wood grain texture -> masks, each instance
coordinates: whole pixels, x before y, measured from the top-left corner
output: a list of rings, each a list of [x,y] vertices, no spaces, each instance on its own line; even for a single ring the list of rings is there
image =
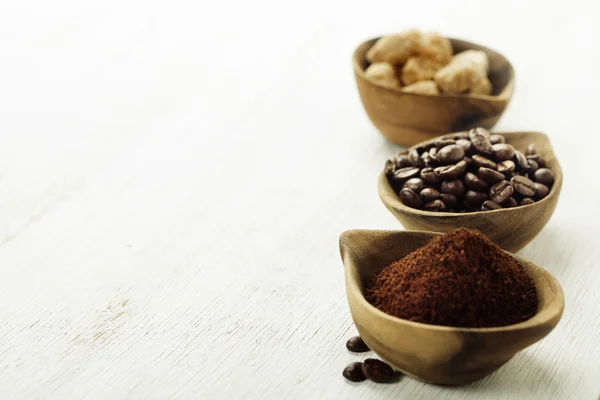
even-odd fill
[[[0,86],[0,230],[11,239],[0,246],[0,399],[113,399],[478,399],[596,399],[600,393],[600,299],[598,199],[600,186],[591,163],[600,147],[594,110],[600,80],[590,79],[600,67],[596,39],[600,28],[583,3],[522,2],[501,4],[478,1],[419,3],[380,2],[369,6],[344,2],[216,2],[107,0],[90,7],[89,2],[26,0],[5,5],[0,16]],[[551,335],[524,350],[491,376],[467,386],[448,389],[404,377],[397,385],[348,384],[340,374],[345,365],[374,354],[349,354],[343,343],[356,332],[348,307],[338,246],[339,233],[351,229],[398,229],[398,222],[380,202],[375,183],[385,161],[401,149],[383,138],[364,115],[348,59],[362,39],[409,26],[431,27],[451,36],[485,43],[507,55],[519,75],[518,88],[497,130],[539,130],[549,134],[565,175],[560,202],[546,227],[518,254],[555,274],[565,292],[564,316]],[[549,64],[546,57],[576,44],[583,60],[569,80],[557,79],[572,67],[572,59],[557,57]],[[506,19],[511,20],[511,34],[506,34]],[[279,17],[265,18],[267,9]]]
[[[499,53],[486,47],[465,41],[450,38],[455,53],[471,49],[484,51],[488,56],[490,67],[488,76],[493,86],[493,95],[458,95],[452,94],[426,95],[402,92],[400,89],[378,85],[366,77],[364,73],[367,66],[366,54],[378,38],[374,38],[361,43],[353,53],[353,67],[357,86],[365,110],[371,121],[384,136],[393,142],[407,147],[439,135],[455,131],[467,130],[479,126],[491,129],[501,116],[511,99],[514,87],[514,71],[510,62]]]
[[[445,232],[458,227],[462,227],[479,230],[504,249],[511,252],[516,252],[528,244],[543,228],[551,217],[557,205],[563,184],[563,176],[561,167],[548,138],[545,134],[537,132],[496,132],[506,137],[506,143],[510,144],[518,150],[524,151],[529,144],[534,144],[539,153],[546,159],[548,168],[552,170],[555,176],[555,181],[547,197],[530,205],[491,211],[466,213],[462,214],[446,212],[431,212],[408,207],[401,202],[391,186],[384,172],[380,174],[378,182],[378,190],[381,200],[388,209],[400,222],[406,229]],[[435,139],[421,143],[422,145],[431,144]]]
[[[563,314],[564,298],[560,285],[553,276],[544,269],[518,257],[513,256],[531,277],[536,287],[538,300],[538,311],[532,318],[514,325],[489,328],[461,328],[429,325],[392,317],[370,305],[364,297],[364,288],[373,277],[385,267],[421,247],[437,234],[420,231],[385,231],[351,230],[340,235],[340,250],[345,269],[346,290],[352,316],[360,335],[373,351],[392,366],[412,377],[431,383],[449,385],[463,385],[483,378],[504,365],[518,352],[543,338],[554,329]]]

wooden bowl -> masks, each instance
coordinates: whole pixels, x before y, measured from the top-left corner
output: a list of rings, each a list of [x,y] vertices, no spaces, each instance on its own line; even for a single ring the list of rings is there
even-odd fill
[[[404,93],[398,89],[380,86],[368,79],[364,73],[367,66],[365,55],[379,38],[373,38],[358,46],[353,55],[353,67],[360,96],[367,114],[372,122],[387,139],[404,146],[410,146],[433,137],[455,131],[467,130],[479,126],[490,129],[496,123],[506,108],[512,96],[514,84],[514,69],[505,57],[491,49],[465,41],[450,38],[455,53],[470,49],[482,50],[487,54],[490,62],[490,69],[488,75],[493,85],[494,90],[492,95],[461,95],[453,94],[427,95]]]
[[[400,201],[383,172],[379,175],[378,186],[379,196],[384,204],[406,229],[440,232],[446,232],[455,228],[462,227],[479,230],[494,242],[507,251],[516,252],[525,246],[539,233],[549,220],[556,207],[562,186],[562,172],[549,140],[545,134],[538,132],[513,132],[511,133],[497,133],[505,136],[506,142],[512,145],[518,150],[524,151],[529,143],[534,143],[538,153],[544,157],[548,166],[554,174],[555,182],[548,196],[541,200],[529,205],[490,211],[482,211],[467,213],[433,212],[420,210],[406,206]],[[415,146],[431,143],[436,139],[432,139]]]
[[[511,254],[524,268],[536,285],[538,300],[538,310],[535,316],[521,323],[501,327],[485,328],[461,328],[422,324],[394,317],[379,310],[367,302],[363,295],[363,289],[373,276],[386,266],[429,242],[437,234],[428,232],[351,230],[340,235],[340,250],[345,269],[346,292],[352,316],[360,335],[371,349],[377,353],[383,360],[405,374],[426,382],[448,385],[465,384],[483,378],[502,366],[518,352],[545,337],[559,323],[564,307],[564,297],[560,285],[554,277],[544,269]]]

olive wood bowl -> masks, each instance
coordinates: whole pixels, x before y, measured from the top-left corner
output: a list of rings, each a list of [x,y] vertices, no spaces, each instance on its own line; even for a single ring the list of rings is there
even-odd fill
[[[398,370],[412,377],[427,382],[446,385],[461,385],[480,379],[490,374],[511,359],[515,354],[543,338],[555,327],[561,318],[564,306],[564,297],[559,282],[544,269],[516,256],[510,254],[532,278],[536,286],[538,301],[538,312],[530,319],[516,324],[499,327],[483,328],[463,328],[423,324],[394,317],[383,312],[371,305],[363,296],[363,290],[368,282],[384,267],[426,244],[437,234],[429,232],[404,231],[350,230],[340,235],[340,250],[345,269],[346,292],[353,320],[360,335],[369,347],[386,362]]]
[[[521,132],[503,133],[493,132],[504,136],[507,143],[513,145],[517,150],[524,151],[529,143],[533,143],[538,153],[545,158],[547,166],[554,173],[555,182],[546,198],[529,205],[490,211],[481,211],[466,213],[436,212],[425,211],[409,207],[402,203],[388,181],[383,171],[380,175],[378,182],[378,190],[381,200],[388,209],[400,222],[405,229],[441,232],[446,232],[455,228],[462,227],[479,230],[502,248],[511,252],[516,252],[529,243],[544,227],[552,215],[556,207],[562,186],[562,171],[548,138],[545,134],[538,132]],[[433,142],[435,138],[414,146],[424,145]],[[455,134],[444,135],[450,137]]]
[[[490,66],[488,76],[493,86],[493,95],[474,95],[451,94],[429,95],[406,93],[397,88],[381,86],[368,79],[364,73],[368,63],[365,57],[367,52],[379,38],[373,38],[359,45],[353,56],[353,66],[359,94],[368,117],[381,133],[392,142],[405,146],[409,146],[435,136],[455,131],[466,130],[479,126],[490,129],[495,124],[505,110],[513,94],[514,82],[514,71],[510,62],[498,52],[476,44],[461,40],[449,38],[455,53],[470,49],[482,50],[488,55]]]

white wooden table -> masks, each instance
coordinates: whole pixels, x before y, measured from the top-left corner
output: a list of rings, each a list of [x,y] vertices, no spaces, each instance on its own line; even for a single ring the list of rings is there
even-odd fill
[[[600,393],[600,234],[598,158],[600,143],[597,126],[600,60],[597,41],[600,30],[595,14],[578,0],[554,5],[549,2],[360,2],[214,2],[104,1],[93,6],[65,0],[5,3],[0,14],[0,393],[0,399],[292,399],[420,399],[597,398]],[[542,130],[550,135],[565,172],[565,183],[556,213],[541,234],[519,254],[555,273],[566,292],[566,309],[561,323],[546,339],[523,352],[490,377],[464,388],[433,387],[408,378],[394,385],[352,384],[340,377],[343,366],[363,357],[346,352],[344,341],[355,333],[345,298],[342,268],[337,246],[339,233],[350,228],[402,229],[377,199],[376,178],[386,159],[400,149],[380,137],[363,112],[353,81],[349,58],[355,45],[365,38],[415,25],[491,46],[511,58],[517,71],[516,95],[497,130]]]

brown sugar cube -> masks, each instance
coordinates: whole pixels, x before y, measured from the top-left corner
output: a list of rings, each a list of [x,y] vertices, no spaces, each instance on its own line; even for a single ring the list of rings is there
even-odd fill
[[[487,55],[480,51],[469,50],[458,54],[453,57],[451,62],[436,72],[434,76],[435,81],[443,93],[464,93],[470,90],[483,78],[487,76],[488,62]]]
[[[423,33],[416,29],[412,29],[400,33],[387,36],[380,38],[369,50],[366,55],[367,60],[372,63],[381,62],[388,62],[395,65],[404,63],[410,56],[414,54],[417,49],[422,47]]]
[[[391,64],[384,62],[376,63],[369,66],[365,71],[365,76],[372,81],[377,83],[381,85],[393,87],[400,87],[401,85],[396,75],[395,69]]]
[[[471,89],[470,93],[475,94],[479,94],[490,95],[492,92],[492,88],[493,90],[492,84],[486,75],[477,82],[474,85]]]
[[[453,50],[450,40],[442,36],[436,32],[429,32],[424,34],[422,45],[418,50],[419,55],[426,57],[439,62],[444,65],[451,61]]]
[[[439,91],[435,82],[431,80],[425,81],[420,81],[404,87],[401,91],[408,93],[422,94],[431,95],[438,95]]]
[[[451,61],[463,61],[468,60],[475,63],[480,65],[486,72],[489,68],[489,60],[487,55],[485,52],[478,50],[468,50],[455,54]]]
[[[430,58],[420,57],[410,57],[407,61],[402,69],[401,76],[402,84],[409,85],[419,81],[432,80],[434,75],[439,69],[443,67],[443,64]]]

